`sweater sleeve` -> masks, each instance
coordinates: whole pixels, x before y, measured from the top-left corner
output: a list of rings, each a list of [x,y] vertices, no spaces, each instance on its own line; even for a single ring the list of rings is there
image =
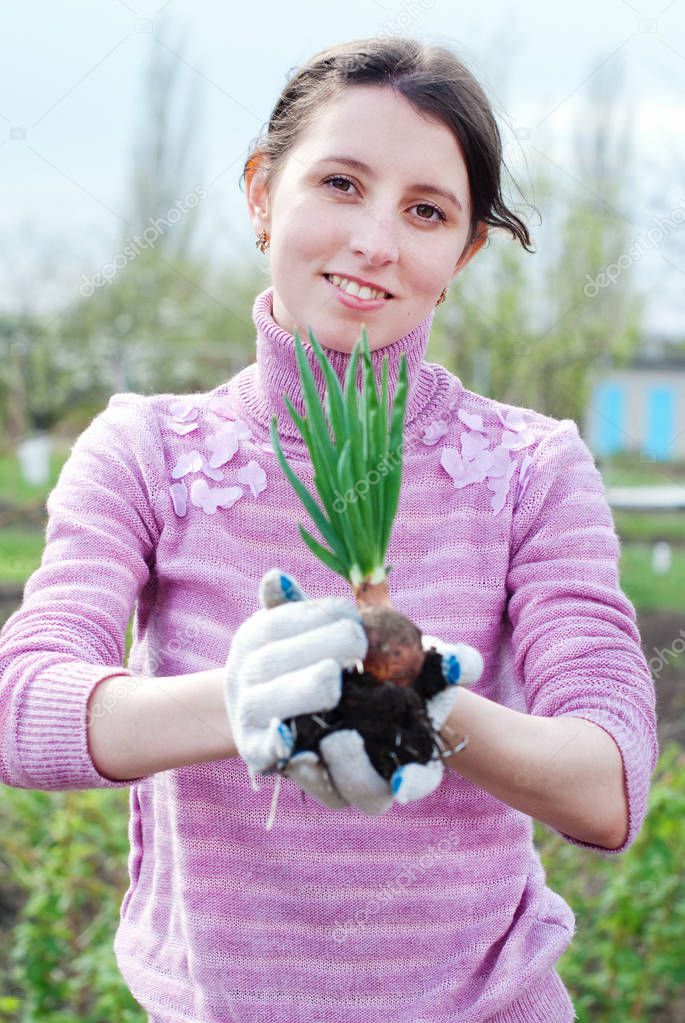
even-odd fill
[[[629,829],[625,843],[615,850],[584,842],[560,832],[568,842],[612,856],[622,852],[633,843],[646,817],[650,780],[658,758],[654,684],[642,649],[635,608],[620,588],[619,571],[620,547],[602,478],[573,420],[562,420],[537,444],[526,485],[514,514],[512,550],[507,581],[514,659],[518,680],[522,680],[528,712],[542,716],[577,716],[596,723],[613,738],[621,754],[628,801]]]
[[[87,736],[87,713],[90,694],[100,681],[112,676],[132,674],[123,666],[126,632],[134,605],[148,577],[159,531],[153,513],[156,483],[160,478],[161,441],[150,405],[142,395],[116,394],[77,439],[47,501],[46,541],[40,565],[25,583],[22,606],[11,615],[0,632],[0,782],[13,787],[46,790],[126,787],[141,779],[114,781],[97,772],[90,754]]]

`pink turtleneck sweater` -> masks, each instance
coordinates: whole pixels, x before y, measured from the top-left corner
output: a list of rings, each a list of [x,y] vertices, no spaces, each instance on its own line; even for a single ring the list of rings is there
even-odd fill
[[[257,609],[258,579],[274,565],[294,574],[310,597],[352,595],[343,581],[310,555],[296,528],[306,516],[269,447],[269,422],[275,412],[286,458],[313,490],[306,450],[281,399],[285,392],[302,413],[293,341],[272,319],[272,289],[265,290],[254,302],[257,361],[208,394],[116,395],[77,440],[46,505],[49,516],[42,564],[26,582],[23,603],[0,632],[0,780],[6,785],[46,790],[130,786],[130,885],[123,901],[114,952],[124,979],[153,1023],[565,1023],[575,1016],[555,965],[574,933],[574,913],[549,887],[532,839],[532,820],[449,769],[434,794],[376,817],[324,808],[284,778],[274,826],[266,830],[274,780],[266,777],[255,794],[242,759],[200,764],[120,784],[97,773],[87,745],[86,708],[94,686],[112,674],[173,676],[222,666],[238,624]],[[393,601],[425,632],[478,647],[486,665],[474,692],[533,715],[581,715],[604,728],[621,749],[629,802],[631,845],[643,823],[657,750],[654,688],[640,644],[634,608],[619,587],[619,546],[600,476],[574,422],[507,406],[469,391],[443,367],[423,361],[433,316],[372,358],[377,375],[387,354],[393,394],[401,353],[407,357],[411,385],[406,414],[403,488],[388,553]],[[127,625],[133,612],[136,624],[129,663],[122,668]],[[329,351],[341,379],[349,356]]]

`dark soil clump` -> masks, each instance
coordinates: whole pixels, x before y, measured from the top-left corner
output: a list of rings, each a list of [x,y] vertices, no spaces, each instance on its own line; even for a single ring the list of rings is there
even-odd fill
[[[412,686],[399,686],[391,682],[378,682],[370,673],[344,670],[340,703],[331,711],[314,715],[302,715],[289,720],[288,724],[295,734],[295,752],[310,750],[318,752],[320,740],[332,731],[355,728],[362,736],[366,751],[374,768],[388,781],[397,767],[412,762],[424,764],[441,755],[441,749],[427,713],[426,701],[445,688],[440,655],[431,651],[425,654],[423,667]]]

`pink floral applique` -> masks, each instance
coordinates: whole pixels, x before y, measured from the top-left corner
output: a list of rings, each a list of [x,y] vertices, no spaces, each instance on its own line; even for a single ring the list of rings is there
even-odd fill
[[[500,445],[492,451],[492,460],[491,467],[488,472],[488,475],[493,478],[497,478],[510,477],[515,467],[515,462],[512,461],[508,449]]]
[[[232,407],[227,396],[215,396],[207,402],[207,409],[223,419],[232,420],[236,418]]]
[[[266,474],[263,469],[256,460],[252,459],[243,467],[238,471],[237,476],[239,482],[249,486],[253,496],[256,498],[266,487]]]
[[[506,457],[506,466],[503,457],[498,458],[499,464],[497,467],[501,471],[499,475],[493,472],[487,480],[487,486],[493,493],[491,500],[491,507],[494,514],[498,514],[504,506],[509,489],[511,479],[515,470],[516,463],[508,457],[507,449],[497,448],[495,454],[502,452]]]
[[[471,429],[482,433],[487,432],[483,424],[482,417],[476,414],[472,414],[461,408],[458,412],[459,419],[467,425]]]
[[[533,458],[530,454],[526,453],[521,463],[520,473],[519,471],[518,491],[514,506],[515,511],[521,500],[527,489],[530,479],[530,468],[533,462]]]
[[[189,495],[191,504],[214,516],[218,508],[229,509],[245,494],[241,486],[229,485],[222,467],[231,461],[239,450],[241,441],[250,439],[252,435],[250,426],[236,417],[226,396],[216,396],[202,405],[205,414],[204,423],[199,419],[200,403],[192,397],[175,398],[170,404],[166,422],[170,429],[182,437],[203,425],[211,431],[204,438],[205,452],[194,448],[179,455],[171,471],[172,480],[180,480],[190,474],[199,474],[190,485],[190,494],[184,482],[173,483],[168,488],[175,515],[183,518],[187,513]],[[252,459],[236,473],[238,481],[249,487],[254,498],[266,488],[266,474],[258,462]],[[218,483],[227,482],[225,486],[211,487],[207,479]],[[196,444],[201,445],[204,441],[198,436]],[[273,452],[270,445],[261,445]]]
[[[224,473],[218,468],[213,468],[207,460],[205,456],[203,456],[200,470],[203,474],[216,482],[224,480]]]
[[[195,430],[200,426],[199,422],[180,422],[172,418],[167,418],[166,422],[171,430],[180,435],[185,435]]]
[[[173,479],[179,479],[191,472],[197,472],[202,469],[203,461],[203,455],[198,451],[194,449],[191,451],[181,454],[173,468],[171,474]]]
[[[502,436],[502,445],[512,451],[520,450],[529,446],[534,440],[534,432],[527,427],[520,431],[505,431]]]
[[[191,398],[180,398],[173,400],[169,407],[169,411],[172,418],[180,422],[186,422],[196,419],[198,415],[199,407],[195,401]]]
[[[425,431],[422,438],[424,444],[430,446],[434,445],[438,440],[448,432],[448,425],[444,420],[440,419],[431,422]]]
[[[200,508],[207,513],[213,515],[219,507],[224,508],[230,508],[243,494],[242,488],[233,486],[222,488],[210,488],[205,478],[198,478],[191,484],[190,497],[192,505]]]
[[[252,438],[252,433],[250,428],[243,420],[235,420],[233,427],[241,440]]]
[[[205,443],[212,454],[208,464],[213,468],[220,467],[232,459],[238,449],[240,440],[251,438],[251,432],[248,426],[241,421],[227,423],[216,432],[207,437]]]
[[[187,489],[183,482],[174,484],[169,487],[169,492],[171,497],[174,510],[177,516],[182,517],[186,515],[187,507]]]
[[[239,438],[232,425],[220,428],[220,430],[208,436],[205,441],[206,446],[211,453],[209,464],[211,468],[217,468],[224,465],[232,459],[239,447]]]
[[[481,433],[473,431],[468,432],[464,432],[461,437],[461,448],[463,457],[470,461],[481,457],[483,453],[487,451],[488,447],[488,438]]]
[[[518,410],[510,410],[508,417],[503,414],[500,409],[497,409],[497,415],[503,425],[508,430],[516,432],[522,431],[527,425],[523,416]]]
[[[441,452],[440,463],[452,478],[455,489],[460,489],[474,482],[480,482],[486,478],[486,473],[476,461],[469,461],[460,455],[456,448],[444,446]]]
[[[185,435],[197,429],[199,425],[198,419],[198,405],[190,398],[182,398],[173,400],[169,407],[169,411],[170,415],[166,418],[166,423],[169,428],[179,435]]]
[[[494,515],[498,514],[504,507],[516,465],[511,452],[527,448],[534,440],[534,435],[519,412],[513,411],[507,419],[498,411],[498,416],[505,429],[498,443],[493,448],[489,447],[490,440],[495,439],[494,432],[484,426],[482,417],[459,409],[458,418],[469,427],[469,431],[461,434],[461,454],[455,447],[442,447],[440,463],[452,479],[455,489],[461,489],[468,485],[485,481],[492,494],[490,503]],[[522,461],[519,485],[518,501],[527,483],[527,472],[532,458],[527,454]]]

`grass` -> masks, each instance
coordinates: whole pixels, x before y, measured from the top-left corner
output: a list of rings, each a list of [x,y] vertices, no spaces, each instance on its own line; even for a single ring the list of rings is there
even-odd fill
[[[0,583],[22,583],[39,567],[45,540],[44,532],[23,530],[13,528],[0,530]]]
[[[0,501],[15,501],[19,503],[40,499],[46,497],[55,484],[61,469],[69,454],[69,447],[63,442],[54,441],[50,459],[50,477],[47,483],[37,486],[26,483],[22,477],[19,461],[15,456],[0,455]]]
[[[681,484],[685,483],[685,462],[654,461],[647,459],[641,459],[639,455],[629,456],[624,456],[620,458],[606,459],[595,459],[607,487],[647,485],[664,486]]]
[[[616,510],[613,513],[617,531],[624,541],[653,541],[657,539],[673,542],[685,542],[685,515],[682,511],[666,512],[639,512]]]
[[[638,611],[668,610],[682,612],[684,603],[685,585],[685,547],[674,548],[672,554],[672,564],[668,572],[660,575],[653,572],[651,565],[651,544],[630,543],[622,547],[620,562],[621,586]]]

